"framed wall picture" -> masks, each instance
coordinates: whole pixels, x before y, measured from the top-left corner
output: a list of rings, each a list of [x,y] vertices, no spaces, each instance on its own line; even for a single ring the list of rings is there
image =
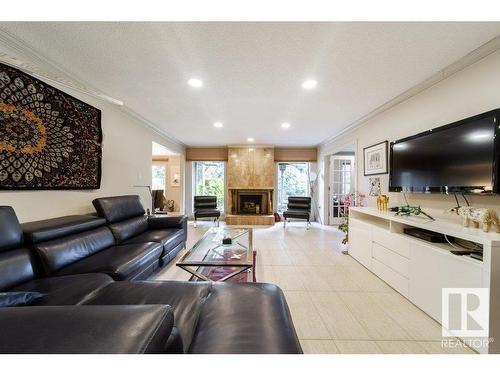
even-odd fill
[[[385,141],[380,143],[367,147],[363,149],[364,163],[364,176],[376,175],[381,174],[388,174],[388,143],[389,142]]]
[[[170,171],[171,187],[179,187],[180,185],[180,167],[178,166],[171,166]]]

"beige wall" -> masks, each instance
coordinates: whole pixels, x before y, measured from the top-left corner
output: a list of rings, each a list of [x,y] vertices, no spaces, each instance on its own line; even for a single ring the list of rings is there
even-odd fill
[[[93,212],[92,199],[98,197],[125,194],[140,194],[145,207],[152,206],[147,188],[136,188],[132,185],[151,185],[151,168],[152,140],[181,155],[181,174],[184,167],[184,147],[159,135],[125,113],[121,111],[119,107],[83,94],[59,87],[62,90],[102,110],[103,148],[102,173],[101,187],[99,190],[65,191],[0,191],[0,205],[8,205],[13,206],[21,222],[73,214]]]
[[[172,186],[171,182],[173,178],[174,172],[172,167],[177,167],[182,175],[181,166],[181,157],[176,155],[169,155],[166,160],[153,156],[153,164],[165,165],[167,173],[165,184],[165,196],[167,200],[172,200],[175,202],[174,211],[176,212],[180,212],[182,208],[182,199],[183,183],[179,186]]]
[[[462,70],[392,108],[370,119],[360,127],[320,147],[319,154],[319,163],[320,177],[318,203],[323,206],[320,210],[324,218],[328,208],[325,193],[326,185],[324,181],[328,181],[328,167],[325,160],[327,155],[332,154],[342,149],[346,144],[357,143],[357,162],[358,191],[364,193],[368,192],[369,177],[363,176],[363,163],[362,156],[363,148],[385,140],[391,141],[436,127],[493,109],[500,107],[500,50]],[[428,195],[422,194],[408,194],[409,202],[413,204],[419,204],[442,213],[445,209],[455,205],[453,196],[449,196],[437,194]],[[471,198],[473,205],[495,208],[500,214],[500,197],[481,197],[475,196]],[[398,204],[403,202],[401,193],[390,194],[390,204]],[[380,175],[383,192],[387,192],[388,186],[388,175]],[[374,199],[369,199],[369,205],[374,205]]]

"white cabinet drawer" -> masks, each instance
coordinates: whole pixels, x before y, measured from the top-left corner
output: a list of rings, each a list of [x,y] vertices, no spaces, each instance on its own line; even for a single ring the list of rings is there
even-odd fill
[[[409,271],[409,260],[406,258],[374,242],[372,249],[372,257],[400,274],[408,279]]]
[[[373,237],[373,241],[399,254],[404,257],[409,258],[410,251],[409,246],[409,242],[408,238],[402,235],[396,233],[392,233],[386,230],[373,226],[372,233]]]
[[[409,292],[409,280],[398,273],[377,260],[372,258],[372,272],[373,272],[388,284],[404,296],[408,298]]]
[[[437,321],[441,322],[442,292],[442,288],[469,288],[482,287],[482,276],[483,270],[481,265],[452,254],[429,244],[424,244],[416,241],[411,241],[411,253],[409,273],[409,277],[411,281],[410,291],[410,300]]]

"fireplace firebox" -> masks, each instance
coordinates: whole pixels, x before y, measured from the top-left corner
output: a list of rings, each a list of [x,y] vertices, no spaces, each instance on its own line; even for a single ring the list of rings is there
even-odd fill
[[[231,208],[231,214],[248,215],[268,215],[272,213],[272,190],[246,190],[235,189],[230,192]]]

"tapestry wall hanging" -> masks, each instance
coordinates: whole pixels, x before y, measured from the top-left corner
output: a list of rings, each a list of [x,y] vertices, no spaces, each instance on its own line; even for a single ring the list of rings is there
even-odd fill
[[[0,63],[0,190],[96,189],[100,188],[102,147],[101,111],[19,70]]]

